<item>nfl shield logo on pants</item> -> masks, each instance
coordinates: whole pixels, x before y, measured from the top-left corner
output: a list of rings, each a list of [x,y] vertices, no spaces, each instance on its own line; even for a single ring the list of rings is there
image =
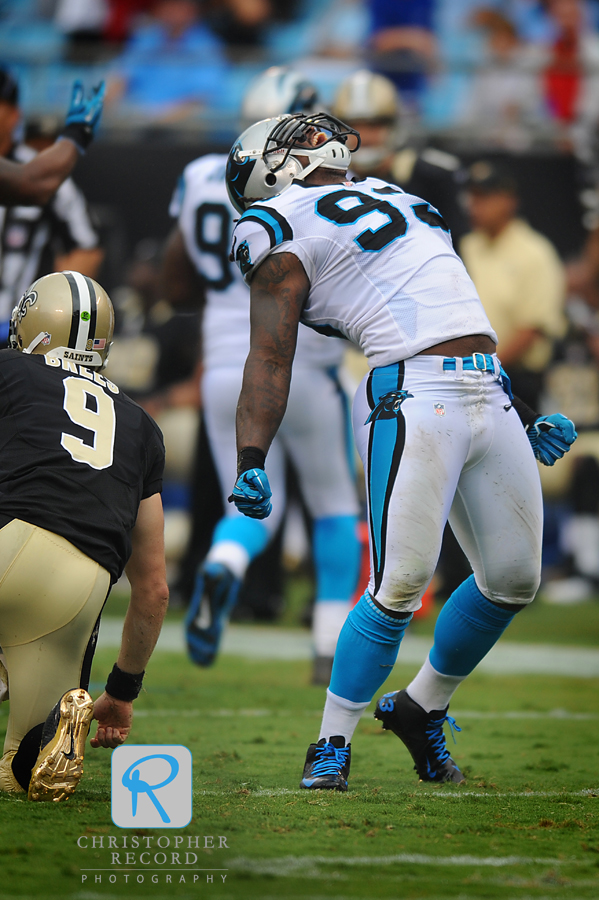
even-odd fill
[[[434,409],[435,415],[440,416],[445,416],[445,405],[442,403],[434,403]]]

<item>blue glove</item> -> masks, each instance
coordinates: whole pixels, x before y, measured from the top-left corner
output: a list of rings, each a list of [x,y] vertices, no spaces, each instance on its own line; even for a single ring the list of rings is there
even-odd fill
[[[228,498],[229,502],[234,502],[238,510],[248,517],[260,519],[268,517],[272,509],[272,504],[270,500],[272,494],[267,476],[264,470],[259,468],[251,468],[240,475],[237,480],[231,496]]]
[[[104,80],[91,90],[89,98],[85,98],[83,85],[80,80],[76,80],[73,85],[72,94],[64,128],[61,137],[72,139],[81,152],[85,151],[93,139],[99,123],[102,112],[105,92],[105,85]]]
[[[527,427],[526,431],[536,459],[546,466],[553,466],[556,460],[562,458],[576,439],[577,433],[573,422],[563,415],[558,413],[545,417],[540,417],[531,425]]]

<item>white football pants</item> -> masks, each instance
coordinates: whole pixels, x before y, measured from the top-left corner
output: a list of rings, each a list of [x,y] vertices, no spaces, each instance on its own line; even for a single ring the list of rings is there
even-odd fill
[[[529,603],[534,598],[541,576],[542,498],[537,464],[521,421],[493,372],[463,371],[461,358],[455,371],[443,371],[443,357],[423,355],[374,370],[363,379],[354,401],[353,416],[355,439],[364,464],[368,497],[371,561],[370,592],[385,608],[401,611],[416,610],[436,568],[445,523],[447,519],[471,564],[478,587],[489,600],[517,604]]]
[[[314,519],[336,516],[356,515],[359,511],[351,458],[353,450],[346,412],[346,400],[332,373],[323,369],[293,368],[287,409],[280,428],[269,450],[266,469],[272,491],[273,513],[262,522],[272,535],[280,523],[285,507],[285,475],[284,452],[288,454],[297,472],[303,496],[310,513]],[[237,459],[235,429],[236,408],[242,384],[243,370],[238,367],[217,367],[206,370],[201,381],[206,428],[223,495],[223,502],[226,516],[240,515],[233,504],[227,502],[237,476]]]

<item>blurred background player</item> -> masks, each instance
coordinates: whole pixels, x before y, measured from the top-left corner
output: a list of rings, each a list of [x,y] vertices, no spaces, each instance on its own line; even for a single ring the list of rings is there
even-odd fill
[[[510,377],[514,393],[535,410],[539,408],[546,370],[552,356],[553,342],[564,334],[566,325],[564,315],[566,278],[564,267],[550,241],[518,216],[519,200],[517,184],[507,165],[482,159],[472,164],[467,171],[466,196],[472,231],[463,237],[459,246],[462,257],[498,338],[498,351],[504,368]]]
[[[84,196],[71,179],[67,178],[60,186],[50,201],[45,206],[0,206],[0,344],[4,343],[8,335],[9,320],[13,308],[32,280],[56,270],[73,269],[93,278],[97,275],[103,256]],[[19,163],[26,163],[35,158],[37,153],[16,136],[21,122],[18,83],[7,70],[0,68],[0,157]]]
[[[403,109],[399,95],[392,81],[380,74],[363,69],[354,73],[340,84],[332,105],[333,114],[359,132],[361,139],[361,146],[352,156],[352,172],[361,177],[374,176],[398,185],[407,192],[423,198],[439,211],[449,226],[455,245],[467,229],[467,221],[459,200],[459,182],[455,179],[461,163],[455,155],[430,147],[419,148],[410,132],[410,115]]]
[[[48,275],[33,283],[15,308],[11,321],[11,349],[0,351],[0,413],[4,438],[0,455],[1,486],[0,497],[0,640],[5,656],[10,696],[10,711],[0,770],[0,790],[28,794],[29,800],[63,800],[73,793],[81,777],[86,737],[94,715],[99,725],[91,746],[114,748],[124,742],[131,728],[132,703],[141,689],[144,671],[158,637],[169,597],[165,575],[161,491],[164,451],[160,431],[147,414],[101,374],[112,341],[114,314],[110,298],[96,282],[73,271]],[[102,610],[110,589],[126,566],[132,595],[124,624],[120,655],[95,706],[87,690]]]
[[[344,352],[344,344],[301,327],[287,411],[269,459],[276,489],[273,513],[265,522],[245,518],[226,500],[236,468],[235,415],[245,361],[249,348],[249,293],[235,265],[229,262],[230,239],[237,214],[228,200],[225,182],[226,156],[213,154],[187,165],[170,209],[179,223],[169,242],[165,264],[171,270],[183,267],[177,261],[180,256],[192,261],[203,281],[205,304],[202,327],[202,398],[206,428],[223,495],[225,515],[217,525],[206,560],[199,572],[187,619],[187,637],[190,656],[199,665],[210,665],[214,660],[225,623],[235,603],[248,565],[266,546],[280,524],[285,508],[285,454],[289,458],[299,478],[300,489],[312,519],[312,541],[316,580],[316,600],[313,613],[314,681],[327,684],[338,635],[356,589],[360,556],[357,529],[358,504],[351,459],[353,450],[348,429],[347,401],[336,374]],[[270,68],[249,87],[241,110],[244,123],[261,116],[315,109],[317,103],[316,90],[302,76],[285,68]],[[277,230],[277,222],[268,218],[267,227]]]

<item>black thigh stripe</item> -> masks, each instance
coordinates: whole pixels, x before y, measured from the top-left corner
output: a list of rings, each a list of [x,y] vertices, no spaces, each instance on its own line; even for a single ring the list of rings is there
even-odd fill
[[[371,509],[370,502],[370,493],[372,462],[372,450],[374,434],[376,422],[372,422],[368,439],[367,462],[367,468],[366,479],[368,496],[367,499],[369,510]],[[374,525],[372,513],[368,517],[370,533],[370,545],[372,556],[373,573],[375,578],[375,585],[379,569],[379,563],[378,559]],[[370,383],[372,375],[368,378]]]
[[[375,404],[372,389],[373,374],[373,370],[371,370],[368,376],[366,387],[367,396],[367,400],[370,410],[374,410]]]
[[[80,298],[78,286],[73,276],[69,273],[64,273],[70,287],[72,302],[72,316],[70,333],[68,343],[69,348],[75,348],[77,340],[80,323]]]
[[[92,343],[90,349],[93,349],[93,341],[96,336],[97,314],[97,307],[96,294],[92,280],[88,276],[84,276],[85,281],[89,290],[90,300],[90,314],[91,316],[89,324],[88,338]]]
[[[397,433],[387,485],[384,502],[381,527],[381,557],[375,573],[375,592],[380,588],[383,578],[386,559],[386,550],[388,526],[388,515],[390,502],[393,489],[398,472],[405,445],[405,419],[400,409],[397,418]]]

